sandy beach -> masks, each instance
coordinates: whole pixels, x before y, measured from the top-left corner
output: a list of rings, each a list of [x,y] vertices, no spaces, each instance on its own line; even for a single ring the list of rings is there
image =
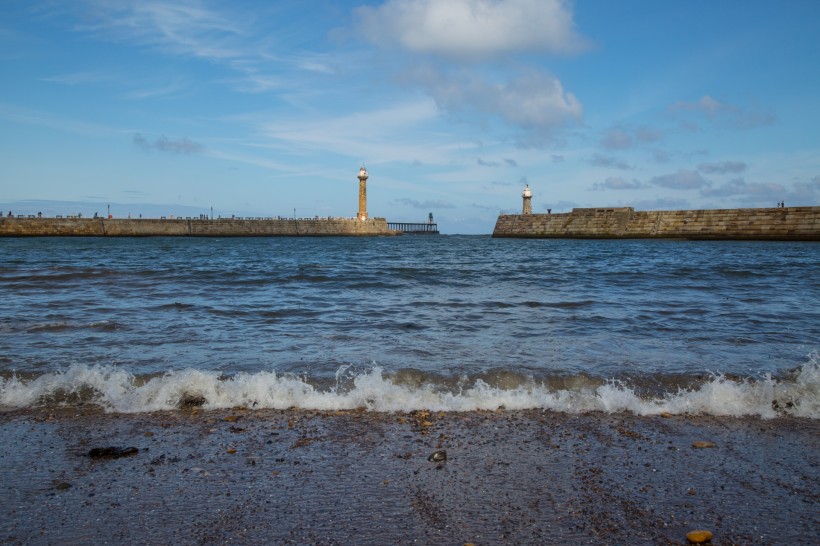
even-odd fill
[[[814,420],[672,416],[652,417],[597,413],[576,415],[548,412],[388,413],[251,410],[209,411],[198,409],[128,415],[76,408],[0,413],[4,483],[0,497],[0,541],[6,544],[167,544],[504,544],[685,544],[687,531],[703,528],[714,533],[713,544],[815,544],[820,531],[820,425]],[[437,450],[446,450],[446,461],[427,460]],[[713,447],[693,447],[694,442],[712,442]],[[98,450],[111,447],[136,450],[118,452]]]

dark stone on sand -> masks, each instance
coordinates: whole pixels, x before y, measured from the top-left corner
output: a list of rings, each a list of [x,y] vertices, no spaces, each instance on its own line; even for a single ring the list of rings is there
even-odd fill
[[[122,448],[111,446],[110,447],[94,448],[88,452],[88,457],[94,459],[113,459],[135,455],[140,451],[135,447]]]
[[[443,462],[447,460],[447,455],[446,450],[437,450],[432,453],[428,458],[428,462]]]
[[[203,395],[196,395],[186,394],[180,399],[179,406],[180,409],[189,409],[201,407],[205,404],[206,400]]]
[[[66,490],[72,487],[73,486],[69,483],[65,482],[61,482],[55,486],[56,489],[61,491]]]

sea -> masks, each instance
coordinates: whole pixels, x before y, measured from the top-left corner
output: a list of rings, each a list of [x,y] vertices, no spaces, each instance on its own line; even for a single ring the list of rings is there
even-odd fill
[[[638,415],[679,414],[820,419],[820,246],[816,243],[654,240],[531,240],[442,235],[371,238],[7,238],[0,241],[0,409],[97,406],[108,412],[141,413],[195,406],[210,409],[233,407],[394,412],[418,410],[453,411],[538,409],[565,413],[626,412]]]

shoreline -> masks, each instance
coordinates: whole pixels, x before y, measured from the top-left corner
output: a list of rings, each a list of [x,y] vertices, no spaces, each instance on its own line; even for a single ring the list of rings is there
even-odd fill
[[[687,543],[686,533],[697,528],[714,532],[713,544],[811,544],[820,532],[820,518],[815,509],[820,499],[820,421],[800,418],[761,419],[700,416],[641,417],[625,413],[566,414],[539,410],[453,413],[280,410],[185,410],[135,414],[107,414],[94,407],[0,411],[1,457],[7,478],[0,502],[0,540],[12,544],[101,542],[204,544],[235,542],[246,544],[523,543]],[[137,448],[133,455],[96,460],[87,455],[93,448]],[[432,452],[446,449],[447,461],[427,461]],[[716,444],[710,448],[692,447],[701,440]]]

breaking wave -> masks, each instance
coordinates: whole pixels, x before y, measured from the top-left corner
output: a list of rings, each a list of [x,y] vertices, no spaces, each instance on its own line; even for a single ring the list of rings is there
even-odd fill
[[[132,413],[170,410],[191,406],[213,409],[240,407],[250,408],[332,410],[364,409],[376,412],[403,412],[421,409],[460,412],[503,409],[510,410],[539,409],[569,413],[604,412],[629,412],[637,415],[686,414],[698,415],[820,418],[820,356],[813,354],[806,363],[786,377],[731,378],[719,373],[691,382],[685,387],[669,385],[663,392],[648,394],[639,387],[623,381],[598,381],[582,376],[550,382],[526,378],[512,382],[504,374],[460,379],[450,382],[410,373],[387,373],[378,366],[359,372],[352,372],[347,365],[339,369],[335,380],[323,385],[295,375],[264,371],[225,377],[218,372],[189,369],[152,377],[137,377],[113,366],[73,365],[63,371],[26,378],[15,375],[0,379],[0,407],[24,408],[94,404],[109,412]]]

